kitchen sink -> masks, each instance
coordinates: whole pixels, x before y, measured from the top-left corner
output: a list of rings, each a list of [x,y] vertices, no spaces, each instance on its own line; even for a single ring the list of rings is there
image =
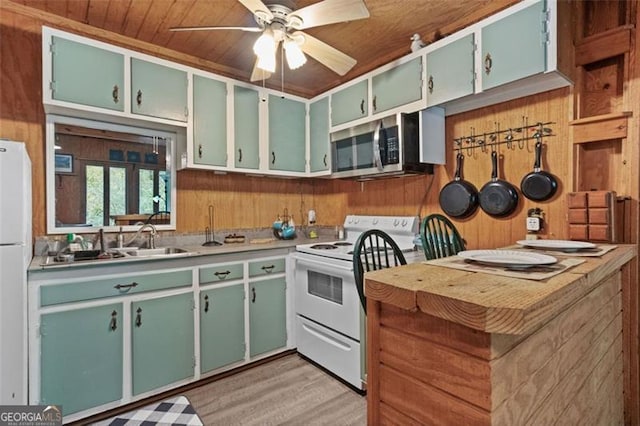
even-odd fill
[[[125,253],[130,256],[144,257],[155,256],[171,256],[186,255],[190,252],[184,249],[176,247],[161,247],[163,248],[147,249],[139,249],[128,251]]]

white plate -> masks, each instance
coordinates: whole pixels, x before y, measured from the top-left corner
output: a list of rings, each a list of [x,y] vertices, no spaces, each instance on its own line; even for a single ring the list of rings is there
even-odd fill
[[[575,251],[583,249],[591,249],[597,247],[593,243],[581,241],[561,240],[521,240],[516,242],[518,244],[527,247],[543,249],[559,250],[564,251],[570,250]]]
[[[506,266],[527,267],[539,265],[547,265],[556,263],[558,261],[555,257],[543,254],[529,252],[510,250],[470,250],[458,252],[458,256],[465,259],[485,264]]]

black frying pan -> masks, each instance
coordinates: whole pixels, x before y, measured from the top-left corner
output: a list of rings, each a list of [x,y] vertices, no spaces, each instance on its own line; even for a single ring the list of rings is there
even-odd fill
[[[492,216],[499,217],[506,216],[513,212],[517,206],[519,197],[516,188],[508,182],[498,179],[498,174],[497,151],[491,152],[492,166],[492,170],[491,181],[487,182],[481,189],[479,195],[479,200],[480,206],[484,212]]]
[[[540,141],[537,141],[535,145],[535,155],[534,170],[523,177],[520,186],[520,188],[524,196],[529,199],[535,201],[544,201],[550,199],[557,192],[557,180],[552,174],[541,170],[541,157],[542,145]]]
[[[456,167],[454,180],[446,184],[440,192],[439,199],[440,205],[443,211],[451,217],[462,218],[466,217],[474,213],[478,206],[478,192],[476,187],[471,183],[461,178],[462,170],[462,166],[464,155],[458,152],[456,159]]]

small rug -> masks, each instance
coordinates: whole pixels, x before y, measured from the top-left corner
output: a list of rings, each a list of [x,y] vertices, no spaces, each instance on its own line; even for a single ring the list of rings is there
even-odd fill
[[[151,404],[142,408],[121,414],[100,422],[95,425],[103,426],[107,425],[112,426],[150,426],[154,425],[193,426],[203,426],[203,423],[193,407],[185,396],[179,396]]]

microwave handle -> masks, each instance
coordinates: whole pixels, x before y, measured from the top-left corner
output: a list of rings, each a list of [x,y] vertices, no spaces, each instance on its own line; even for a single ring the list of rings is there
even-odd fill
[[[382,119],[377,124],[374,132],[373,145],[373,153],[374,165],[379,171],[383,171],[383,166],[380,153],[380,141],[382,126]]]

